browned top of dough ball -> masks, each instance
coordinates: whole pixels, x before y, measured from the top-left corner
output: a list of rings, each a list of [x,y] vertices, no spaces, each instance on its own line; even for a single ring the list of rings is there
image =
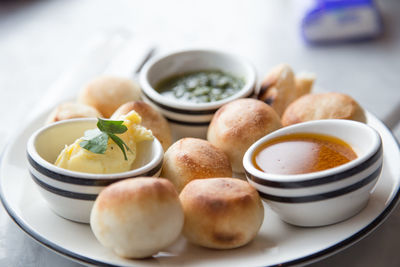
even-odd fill
[[[234,178],[211,178],[205,179],[194,180],[187,184],[180,194],[180,198],[185,216],[185,222],[183,233],[190,242],[211,248],[225,249],[238,247],[246,244],[255,237],[263,221],[264,213],[263,205],[256,190],[245,181]]]
[[[231,167],[227,156],[220,150],[207,141],[196,138],[183,138],[174,143],[169,149],[166,154],[166,157],[172,157],[178,172],[180,171],[184,176],[192,178],[201,178],[212,177],[231,176],[232,174]]]
[[[80,92],[78,97],[78,101],[85,104],[95,107],[105,117],[109,118],[119,106],[127,102],[132,101],[139,100],[140,96],[140,88],[131,80],[126,78],[109,76],[101,76],[94,79],[87,84]]]
[[[272,69],[265,77],[261,84],[259,93],[258,98],[271,106],[276,111],[279,116],[281,116],[287,106],[291,102],[296,98],[295,81],[295,77],[293,72],[291,68],[288,64],[280,64]]]
[[[247,143],[247,140],[251,140],[251,142],[263,135],[280,127],[280,119],[276,112],[268,105],[259,100],[247,98],[233,101],[225,105],[218,110],[211,121],[210,128],[214,128],[214,132],[223,140],[219,141],[224,143],[224,139],[229,139],[230,142],[243,142]]]
[[[46,123],[51,123],[59,121],[64,120],[75,118],[94,117],[94,118],[102,116],[99,111],[94,108],[94,107],[86,105],[81,103],[73,102],[67,102],[60,104],[55,108],[53,110],[49,115],[47,118]]]
[[[357,102],[351,97],[345,94],[341,93],[330,92],[328,93],[308,94],[303,96],[291,103],[285,111],[282,117],[282,124],[285,126],[306,121],[322,119],[347,119],[365,122],[366,120],[364,112]]]
[[[142,101],[131,101],[122,105],[116,110],[112,116],[113,119],[118,119],[122,115],[126,114],[133,110],[135,110],[142,118],[141,125],[151,130],[153,134],[161,143],[165,152],[172,142],[171,130],[167,121],[158,111],[153,108],[148,104]]]
[[[165,179],[159,178],[141,177],[123,180],[112,184],[104,189],[99,195],[96,201],[98,202],[97,207],[99,211],[107,209],[111,209],[116,214],[124,214],[123,208],[127,205],[132,205],[132,203],[140,205],[144,209],[150,209],[154,202],[159,203],[172,201],[176,201],[178,194],[172,183]]]
[[[220,149],[227,155],[231,163],[234,172],[243,172],[242,158],[246,151],[256,140],[277,129],[281,128],[280,118],[273,108],[259,100],[247,98],[233,101],[221,107],[214,116],[210,124],[207,135],[207,140]]]
[[[155,110],[148,104],[142,101],[131,101],[122,105],[116,110],[112,116],[113,118],[117,118],[122,115],[125,115],[131,111],[134,110],[142,117],[148,118],[150,122],[151,121],[159,120],[160,117],[163,118],[161,114]]]
[[[246,182],[236,178],[212,178],[208,179],[200,179],[191,181],[183,190],[181,193],[181,198],[185,198],[185,200],[196,204],[196,207],[207,210],[207,215],[220,213],[231,205],[233,207],[246,206],[252,204],[254,199],[259,199],[257,191]]]

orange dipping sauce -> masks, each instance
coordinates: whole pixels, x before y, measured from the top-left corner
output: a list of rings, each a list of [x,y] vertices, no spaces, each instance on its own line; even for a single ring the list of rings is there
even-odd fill
[[[274,174],[301,174],[315,172],[324,170],[339,166],[358,157],[349,144],[338,138],[326,135],[310,133],[296,133],[278,137],[270,140],[260,146],[255,152],[252,159],[254,166],[258,169],[264,172]]]

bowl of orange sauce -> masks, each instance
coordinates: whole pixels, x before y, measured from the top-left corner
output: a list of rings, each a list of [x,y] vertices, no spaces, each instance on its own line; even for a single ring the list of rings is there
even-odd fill
[[[383,156],[381,139],[376,130],[366,124],[348,120],[318,120],[293,125],[283,128],[261,138],[250,147],[245,154],[243,160],[246,176],[250,184],[256,188],[260,195],[279,216],[283,220],[293,225],[310,227],[326,225],[336,223],[352,217],[363,209],[367,204],[370,193],[373,189],[381,173]]]

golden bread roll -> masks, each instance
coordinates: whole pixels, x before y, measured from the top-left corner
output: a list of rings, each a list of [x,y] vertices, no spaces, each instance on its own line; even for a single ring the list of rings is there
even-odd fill
[[[342,93],[335,93],[332,92],[328,93],[308,94],[301,97],[289,105],[282,117],[282,123],[284,127],[293,124],[312,120],[325,119],[345,119],[354,120],[362,122],[366,121],[364,110],[360,106],[352,97]]]
[[[49,115],[46,120],[46,124],[47,124],[63,120],[75,118],[95,117],[102,117],[101,113],[93,107],[81,103],[71,102],[66,102],[59,105],[55,108],[52,111]]]
[[[211,121],[206,138],[215,146],[222,150],[228,157],[231,163],[234,172],[244,172],[242,161],[244,155],[247,149],[256,141],[260,138],[273,131],[281,128],[281,123],[279,117],[273,108],[261,101],[254,99],[246,98],[248,99],[239,99],[224,105],[216,112]]]
[[[295,77],[293,72],[290,66],[286,64],[280,64],[274,68],[268,73],[264,79],[261,84],[260,90],[258,94],[258,99],[263,101],[271,106],[276,111],[279,116],[281,116],[286,108],[296,97],[295,81]]]
[[[212,179],[195,180],[190,182],[179,195],[184,212],[185,218],[183,233],[186,238],[192,243],[200,245],[208,248],[225,249],[235,248],[245,245],[255,238],[263,222],[264,214],[264,208],[257,191],[245,181],[233,178],[210,178]]]
[[[161,174],[160,176],[168,179],[173,183],[178,191],[179,192],[183,189],[186,184],[195,179],[199,179],[215,177],[232,177],[232,170],[227,156],[220,150],[205,140],[194,138],[183,138],[171,145],[164,155],[164,160]]]
[[[102,115],[108,118],[113,114],[116,109],[126,102],[139,100],[141,95],[141,91],[138,85],[131,80],[126,78],[107,76],[102,76],[93,80],[86,85],[80,92],[78,98],[78,102],[95,107]]]
[[[303,73],[296,74],[295,79],[295,83],[296,99],[302,96],[310,93],[312,89],[312,87],[316,78],[315,74],[303,72]]]
[[[174,242],[181,233],[184,221],[184,215],[178,194],[173,186],[168,180],[160,178],[155,178],[139,177],[120,181],[107,187],[100,193],[95,202],[91,214],[90,221],[90,225],[94,234],[100,243],[106,247],[113,249],[115,253],[122,257],[131,258],[142,258],[151,256]]]
[[[169,125],[167,121],[158,111],[153,108],[148,104],[142,101],[131,101],[122,105],[115,111],[111,117],[112,119],[116,119],[123,115],[128,113],[133,110],[134,110],[141,116],[142,120],[141,125],[151,130],[154,136],[159,140],[163,147],[165,152],[172,143],[172,138],[171,131]]]

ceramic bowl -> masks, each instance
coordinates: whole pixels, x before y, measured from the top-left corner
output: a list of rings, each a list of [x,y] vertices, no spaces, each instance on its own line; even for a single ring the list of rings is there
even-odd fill
[[[191,137],[206,138],[207,129],[212,117],[216,110],[224,104],[236,99],[251,96],[254,90],[256,82],[256,73],[253,66],[248,62],[234,55],[223,52],[208,50],[188,50],[170,54],[156,58],[148,62],[143,68],[140,74],[140,83],[142,90],[144,100],[148,102],[160,110],[170,123],[173,136],[176,140],[183,137]],[[241,90],[232,96],[222,100],[208,103],[190,103],[168,98],[160,94],[155,90],[155,86],[164,79],[175,75],[184,73],[205,70],[219,70],[244,79],[245,83]]]
[[[37,185],[39,190],[53,211],[64,218],[83,223],[89,223],[90,211],[95,200],[100,191],[110,184],[123,179],[141,176],[159,176],[161,169],[163,158],[163,150],[161,144],[157,139],[142,142],[137,145],[137,158],[134,163],[131,171],[112,174],[94,174],[72,171],[58,167],[53,164],[59,154],[66,144],[71,144],[78,138],[83,136],[86,130],[96,128],[97,119],[93,118],[67,120],[48,125],[36,131],[29,139],[27,145],[27,156],[29,164],[29,169],[32,179]]]
[[[280,129],[260,139],[251,146],[246,152],[243,159],[243,163],[248,181],[257,189],[260,195],[283,220],[291,224],[302,226],[319,226],[331,224],[344,220],[356,214],[363,209],[367,203],[370,193],[378,179],[382,168],[383,155],[381,138],[376,130],[366,124],[348,120],[319,120],[296,124]],[[252,162],[253,155],[258,147],[267,141],[276,137],[293,133],[315,133],[329,135],[339,138],[349,144],[357,155],[357,158],[347,163],[334,168],[312,173],[290,175],[270,174],[257,169]]]

